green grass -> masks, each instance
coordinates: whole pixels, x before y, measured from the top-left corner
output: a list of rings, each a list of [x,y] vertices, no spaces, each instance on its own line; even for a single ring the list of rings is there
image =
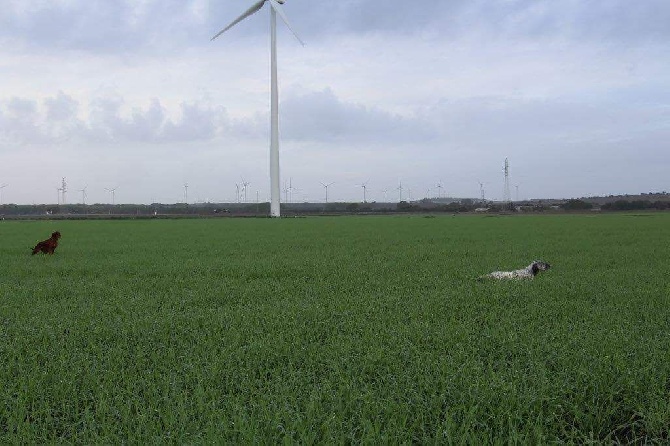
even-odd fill
[[[670,214],[642,216],[403,217],[114,221],[0,222],[0,443],[136,443],[159,442],[190,443],[505,443],[668,442],[670,427],[670,289],[667,266],[670,255]],[[475,277],[492,270],[521,268],[537,257],[552,263],[552,269],[529,282],[477,282]],[[55,256],[29,256],[31,247],[56,229],[63,233]]]

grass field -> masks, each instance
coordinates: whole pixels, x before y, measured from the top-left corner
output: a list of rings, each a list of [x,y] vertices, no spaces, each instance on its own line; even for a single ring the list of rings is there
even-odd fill
[[[670,214],[485,217],[481,216],[260,219],[0,222],[0,443],[76,442],[81,443],[279,443],[433,443],[668,442],[670,433]],[[532,281],[508,283],[474,281],[474,277],[492,270],[521,268],[537,257],[552,263],[552,269]],[[30,256],[30,247],[57,229],[64,235],[55,256]]]

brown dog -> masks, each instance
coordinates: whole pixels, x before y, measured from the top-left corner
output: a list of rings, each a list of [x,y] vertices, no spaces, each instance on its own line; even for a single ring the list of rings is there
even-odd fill
[[[60,232],[57,231],[52,233],[51,237],[49,239],[39,242],[34,248],[31,255],[34,255],[39,252],[46,254],[54,254],[55,249],[58,245],[58,241],[61,236]]]

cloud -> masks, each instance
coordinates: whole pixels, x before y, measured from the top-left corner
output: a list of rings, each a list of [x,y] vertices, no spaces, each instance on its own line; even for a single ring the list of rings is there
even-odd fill
[[[348,0],[315,3],[302,0],[293,0],[283,5],[297,31],[307,40],[313,42],[329,36],[348,34],[362,35],[380,33],[396,36],[419,35],[437,35],[449,38],[466,35],[516,39],[561,38],[577,42],[601,40],[630,44],[652,41],[662,43],[670,37],[670,3],[664,0],[647,0],[633,4],[628,0],[567,0],[559,2],[546,0],[516,0],[512,1],[462,0],[417,3],[404,0],[389,0],[382,5],[376,0]],[[123,0],[117,1],[91,0],[46,1],[30,0],[8,0],[0,13],[0,39],[30,46],[102,52],[131,53],[141,51],[162,51],[166,48],[206,44],[208,38],[244,11],[246,3],[197,0]],[[262,10],[254,19],[237,26],[233,32],[237,36],[267,36],[267,24]]]
[[[183,102],[171,118],[169,112],[159,99],[153,97],[146,106],[128,107],[125,100],[118,96],[93,97],[85,108],[89,112],[79,117],[80,104],[72,97],[61,91],[54,97],[48,97],[39,102],[32,99],[12,98],[0,108],[0,136],[3,140],[21,144],[40,143],[67,140],[102,143],[107,142],[126,142],[159,144],[169,142],[210,140],[225,132],[235,133],[235,127],[230,125],[225,108],[213,106],[206,102]]]
[[[160,136],[162,140],[169,141],[186,141],[209,140],[213,139],[219,135],[232,128],[225,108],[221,107],[213,107],[212,105],[195,102],[180,104],[181,118],[176,121],[169,121],[165,122]]]
[[[362,104],[348,103],[339,100],[331,89],[325,89],[320,91],[291,96],[282,102],[282,128],[284,137],[289,140],[339,142],[344,144],[365,142],[388,143],[397,144],[430,140],[435,138],[437,132],[425,121],[412,117],[406,117]]]
[[[549,100],[507,97],[483,97],[457,100],[441,100],[427,110],[425,120],[433,120],[435,127],[440,129],[440,139],[456,146],[461,145],[476,146],[483,150],[512,151],[522,148],[533,150],[548,147],[560,150],[570,148],[576,145],[585,146],[589,145],[600,146],[636,138],[658,129],[670,130],[670,110],[662,112],[645,104],[632,105],[628,104],[564,100],[557,99]]]
[[[51,139],[68,139],[96,142],[124,141],[156,144],[184,141],[206,141],[221,137],[262,138],[267,134],[269,116],[268,112],[256,112],[249,116],[230,118],[225,107],[213,105],[209,100],[182,101],[176,109],[170,110],[157,98],[150,99],[145,106],[129,106],[124,98],[114,95],[93,97],[84,108],[72,97],[61,91],[54,97],[49,97],[39,101],[12,97],[0,111],[0,131],[6,139],[13,139],[17,142],[41,142]],[[331,89],[319,90],[290,95],[281,102],[281,127],[283,139],[301,142],[336,142],[347,144],[371,143],[394,144],[430,141],[438,135],[429,120],[421,118],[390,113],[382,109],[340,100]],[[88,111],[80,116],[81,108]]]
[[[43,140],[43,137],[38,130],[39,126],[39,115],[36,101],[28,99],[13,97],[6,102],[0,112],[0,140],[21,143],[30,140]]]

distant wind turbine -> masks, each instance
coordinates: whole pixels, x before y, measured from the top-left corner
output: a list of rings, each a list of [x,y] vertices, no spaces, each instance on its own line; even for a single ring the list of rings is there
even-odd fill
[[[115,192],[118,188],[118,185],[117,187],[111,188],[105,188],[106,191],[110,192],[111,197],[112,201],[112,205],[115,205]]]
[[[58,186],[56,187],[57,193],[57,204],[60,205],[61,203],[61,194],[62,188]]]
[[[369,182],[369,180],[359,186],[363,189],[363,199],[364,197],[363,203],[367,203],[366,198],[366,193],[367,185]]]
[[[443,184],[440,180],[436,185],[435,187],[438,189],[438,199],[441,199],[441,193],[443,186]]]
[[[287,182],[285,180],[284,183],[283,189],[284,195],[284,201],[286,204],[289,200],[288,196],[289,192],[289,187]]]
[[[215,39],[238,23],[260,10],[267,1],[270,5],[271,63],[271,130],[270,153],[271,209],[271,217],[280,217],[280,191],[279,154],[279,119],[277,65],[277,57],[276,16],[279,15],[289,29],[304,47],[303,42],[292,29],[281,7],[285,0],[260,0],[255,3],[239,17],[222,30],[215,35],[211,40]]]
[[[294,191],[298,190],[298,189],[292,186],[292,178],[289,178],[289,181],[284,181],[284,192],[285,202],[289,203],[293,203],[292,195]]]
[[[242,178],[242,184],[241,182],[242,187],[242,191],[244,195],[244,201],[246,204],[247,200],[247,191],[248,187],[251,183],[248,182],[243,179],[245,178]]]
[[[77,190],[82,193],[82,204],[86,204],[86,197],[87,193],[86,192],[87,187],[86,185],[83,189]]]
[[[329,183],[325,184],[326,183],[321,182],[321,184],[325,189],[325,202],[328,203],[328,187],[335,183],[333,182]]]

